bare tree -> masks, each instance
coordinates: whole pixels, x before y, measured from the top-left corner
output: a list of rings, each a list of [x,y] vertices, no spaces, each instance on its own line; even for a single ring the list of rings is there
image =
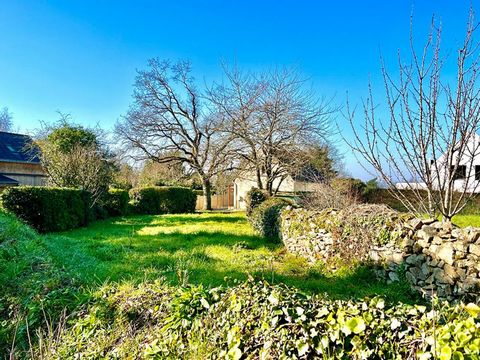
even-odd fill
[[[228,148],[231,142],[231,135],[222,133],[222,119],[215,112],[210,110],[205,99],[195,85],[191,73],[190,64],[186,62],[179,62],[175,64],[157,59],[150,59],[148,70],[139,71],[135,84],[134,101],[125,117],[116,126],[116,131],[123,146],[130,149],[132,157],[139,159],[149,159],[159,163],[180,162],[194,170],[201,179],[205,201],[205,209],[211,210],[211,179],[229,163],[232,155]]]
[[[12,115],[7,107],[4,107],[4,108],[0,110],[0,131],[7,132],[13,131],[12,130],[13,126]]]
[[[258,76],[251,74],[243,74],[236,69],[231,70],[225,69],[227,83],[218,85],[210,91],[210,96],[229,126],[225,129],[237,138],[237,152],[247,166],[246,170],[255,173],[258,188],[267,190],[271,194],[275,194],[286,177],[293,174],[297,168],[308,160],[299,156],[306,147],[313,143],[318,144],[326,141],[329,135],[329,115],[333,112],[327,101],[318,98],[310,91],[305,88],[305,80],[301,79],[295,71],[289,70],[278,70]]]
[[[388,117],[378,116],[370,85],[368,98],[363,104],[363,123],[359,126],[354,125],[355,110],[347,109],[348,117],[356,139],[352,147],[356,152],[388,186],[393,196],[399,200],[412,212],[434,215],[441,214],[445,221],[451,221],[452,217],[464,208],[479,186],[475,173],[475,161],[480,155],[480,139],[477,134],[480,122],[479,55],[480,43],[473,38],[477,28],[471,11],[465,37],[457,52],[456,61],[456,78],[453,84],[442,76],[442,69],[446,61],[440,50],[441,28],[436,26],[433,18],[429,37],[420,52],[414,47],[413,30],[410,37],[411,61],[405,65],[398,55],[399,72],[397,77],[388,72],[382,60],[382,71],[388,108]],[[405,193],[401,188],[410,190]]]

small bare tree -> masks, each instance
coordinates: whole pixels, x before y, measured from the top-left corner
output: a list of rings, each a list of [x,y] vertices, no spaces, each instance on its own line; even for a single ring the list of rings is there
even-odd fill
[[[4,107],[4,108],[0,110],[0,131],[7,132],[8,132],[12,131],[13,127],[12,115],[7,107]]]
[[[441,30],[432,18],[431,31],[421,51],[415,49],[412,30],[410,38],[411,61],[405,65],[398,55],[399,73],[396,77],[388,72],[382,60],[382,70],[389,116],[380,117],[369,86],[369,96],[363,104],[363,125],[355,125],[355,110],[348,108],[347,115],[355,136],[355,144],[350,144],[355,151],[388,186],[390,192],[412,212],[443,216],[444,221],[451,221],[452,217],[464,208],[479,186],[478,173],[476,178],[475,166],[480,164],[480,139],[477,134],[480,122],[479,43],[473,38],[477,28],[471,11],[464,40],[457,52],[456,61],[456,78],[453,84],[441,75],[446,59],[440,52]],[[401,189],[409,189],[408,194]]]
[[[149,64],[149,70],[139,71],[135,84],[134,101],[125,117],[116,126],[116,131],[123,146],[131,150],[131,157],[140,160],[149,159],[159,163],[180,162],[195,171],[201,179],[203,188],[205,209],[211,210],[211,179],[231,161],[232,154],[229,150],[231,135],[221,132],[222,126],[221,117],[213,111],[209,110],[207,102],[195,85],[192,77],[189,62],[179,62],[174,64],[156,59],[150,59]]]
[[[330,127],[329,116],[332,112],[328,102],[318,98],[310,91],[305,88],[305,81],[293,70],[279,70],[257,76],[253,74],[243,74],[236,69],[231,70],[225,69],[227,83],[219,85],[209,92],[211,98],[228,124],[226,130],[237,139],[237,153],[248,171],[252,171],[256,174],[257,187],[268,191],[271,195],[277,192],[283,181],[308,160],[299,156],[308,145],[325,142],[329,134]]]

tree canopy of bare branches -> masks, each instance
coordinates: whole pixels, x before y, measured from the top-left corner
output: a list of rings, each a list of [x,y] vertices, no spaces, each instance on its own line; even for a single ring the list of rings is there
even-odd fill
[[[348,117],[356,138],[353,148],[388,186],[393,195],[410,210],[418,213],[441,214],[446,222],[463,209],[480,184],[475,177],[475,165],[480,165],[480,139],[477,134],[480,122],[479,43],[474,37],[478,26],[475,22],[472,10],[468,21],[465,36],[456,53],[456,77],[453,81],[442,73],[447,59],[440,49],[441,31],[433,18],[429,35],[422,49],[415,48],[412,30],[410,40],[410,59],[406,64],[398,54],[398,74],[395,75],[387,70],[382,61],[382,69],[388,112],[386,116],[381,116],[376,108],[370,85],[368,98],[363,102],[363,121],[360,126],[355,123],[355,109],[348,109]],[[414,194],[413,198],[404,193],[397,182]]]
[[[174,64],[156,59],[151,59],[147,70],[139,71],[136,79],[133,97],[133,102],[127,114],[116,126],[116,132],[123,146],[129,149],[132,156],[137,159],[148,159],[161,163],[179,162],[193,169],[201,179],[205,199],[204,203],[206,209],[211,209],[211,178],[231,165],[232,154],[229,150],[231,135],[221,132],[222,127],[221,119],[215,111],[209,108],[206,100],[196,85],[188,62],[179,62]]]
[[[0,131],[7,132],[8,132],[12,131],[13,127],[12,115],[7,107],[5,107],[0,110]]]
[[[225,68],[226,81],[213,87],[209,92],[210,98],[224,119],[225,128],[236,140],[236,150],[242,164],[246,171],[255,174],[258,188],[267,190],[271,194],[276,192],[286,177],[294,174],[306,163],[307,158],[301,155],[309,145],[325,143],[329,137],[331,109],[328,102],[315,96],[312,91],[306,89],[306,82],[293,70],[277,70],[259,75],[242,73],[235,68],[231,69]]]

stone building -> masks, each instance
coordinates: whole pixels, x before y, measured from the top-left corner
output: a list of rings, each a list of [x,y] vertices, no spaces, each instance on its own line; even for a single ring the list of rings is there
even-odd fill
[[[6,132],[0,132],[0,190],[9,186],[27,185],[34,186],[40,186],[45,184],[46,175],[41,165],[37,148],[32,146],[33,142],[30,136],[26,135]]]

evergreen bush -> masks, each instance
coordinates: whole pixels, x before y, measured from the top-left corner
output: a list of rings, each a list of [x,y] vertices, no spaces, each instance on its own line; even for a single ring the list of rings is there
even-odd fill
[[[272,240],[278,240],[280,237],[280,214],[282,209],[290,203],[286,200],[281,198],[271,198],[261,203],[260,205],[254,208],[248,219],[254,229],[259,235]]]
[[[87,225],[94,217],[91,206],[92,202],[89,192],[81,190],[68,188],[21,186],[6,189],[1,195],[2,206],[6,210],[14,214],[23,221],[37,230],[43,233],[57,231],[63,231]]]
[[[130,190],[130,197],[132,205],[136,213],[141,214],[153,214],[176,213],[190,213],[195,211],[196,201],[197,194],[192,189],[183,187],[159,187],[156,186],[152,187],[138,188]]]
[[[251,214],[252,214],[253,210],[270,197],[268,193],[264,190],[261,190],[257,188],[254,187],[246,193],[246,214],[248,218]]]

